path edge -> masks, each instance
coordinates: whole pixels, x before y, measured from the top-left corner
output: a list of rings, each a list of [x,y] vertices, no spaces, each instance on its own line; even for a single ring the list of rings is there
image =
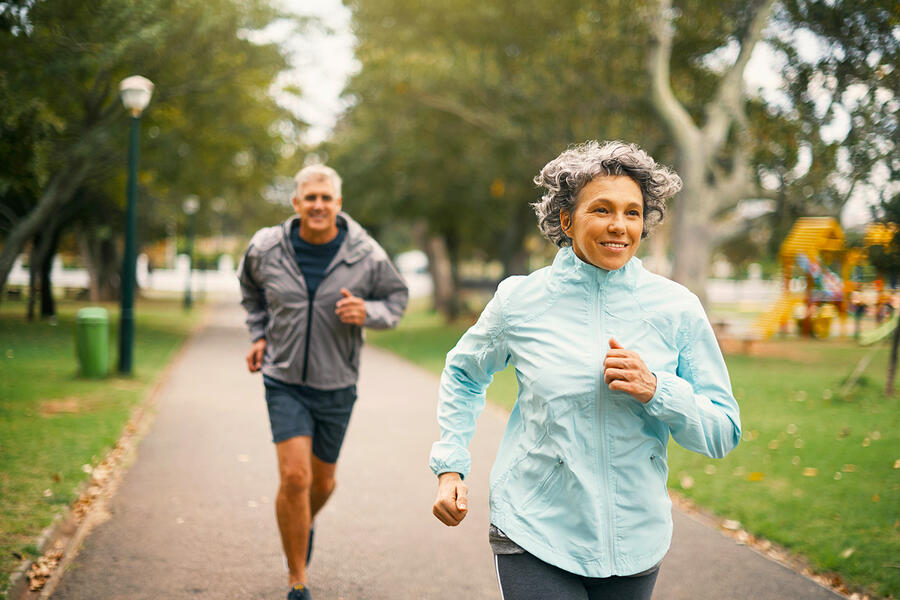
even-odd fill
[[[201,316],[185,337],[144,398],[134,407],[115,444],[107,452],[99,464],[111,463],[111,475],[101,483],[92,485],[93,477],[89,477],[76,488],[76,499],[41,532],[34,543],[40,554],[34,558],[27,558],[11,573],[6,592],[6,600],[45,600],[52,595],[68,567],[77,555],[83,541],[95,526],[107,520],[109,514],[106,509],[124,475],[136,459],[138,446],[154,421],[159,393],[171,378],[173,370],[193,343],[197,334],[208,326],[211,313],[209,305],[205,305]],[[51,575],[39,590],[31,591],[27,574],[33,565],[53,551],[62,553]],[[85,512],[79,516],[76,506],[85,501],[90,503]],[[93,498],[87,498],[92,488],[99,488]]]

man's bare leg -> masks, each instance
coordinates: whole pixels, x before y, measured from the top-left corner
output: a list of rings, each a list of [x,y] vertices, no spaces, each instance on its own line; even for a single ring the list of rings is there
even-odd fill
[[[310,496],[313,473],[312,467],[311,436],[301,436],[292,438],[276,444],[280,479],[280,483],[276,500],[276,514],[284,551],[288,562],[290,587],[298,583],[307,584],[307,576],[305,566],[311,517]]]
[[[322,461],[314,455],[312,455],[312,481],[310,493],[310,501],[311,521],[316,515],[328,499],[335,489],[336,483],[335,479],[336,463],[327,463]]]

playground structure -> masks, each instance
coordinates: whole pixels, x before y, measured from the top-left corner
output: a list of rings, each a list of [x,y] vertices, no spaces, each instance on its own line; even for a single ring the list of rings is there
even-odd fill
[[[753,330],[757,338],[766,339],[787,326],[792,319],[796,321],[801,333],[821,338],[829,337],[833,318],[840,317],[841,330],[845,331],[846,317],[851,307],[851,295],[860,291],[861,283],[853,278],[855,268],[868,263],[868,249],[874,245],[889,244],[896,229],[891,225],[869,224],[861,247],[847,247],[843,231],[836,219],[828,217],[804,217],[797,220],[779,250],[779,257],[782,267],[783,291],[775,304],[755,322]],[[792,285],[792,281],[805,277],[805,289]],[[839,269],[838,274],[832,268]]]

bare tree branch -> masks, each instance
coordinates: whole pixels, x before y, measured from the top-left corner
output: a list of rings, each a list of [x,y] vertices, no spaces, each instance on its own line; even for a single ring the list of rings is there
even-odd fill
[[[775,0],[763,0],[759,4],[750,24],[739,41],[740,49],[737,59],[720,81],[713,99],[708,107],[706,124],[703,128],[703,135],[709,147],[717,149],[724,143],[731,125],[735,121],[746,127],[746,116],[744,112],[743,79],[744,71],[756,45],[761,38],[763,30],[769,18]]]
[[[697,147],[699,140],[699,131],[689,114],[677,99],[672,91],[670,81],[670,65],[674,32],[671,0],[660,0],[658,10],[654,16],[651,28],[652,34],[650,51],[648,57],[648,72],[651,83],[651,102],[660,116],[670,129],[679,146],[681,151]]]

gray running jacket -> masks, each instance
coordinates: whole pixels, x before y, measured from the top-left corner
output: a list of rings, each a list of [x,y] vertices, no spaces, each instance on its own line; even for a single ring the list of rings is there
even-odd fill
[[[346,288],[365,301],[366,313],[365,327],[380,329],[393,328],[402,316],[408,300],[408,289],[384,250],[364,229],[344,212],[340,212],[337,219],[347,226],[347,235],[310,302],[304,277],[297,263],[289,235],[295,215],[279,225],[261,229],[253,237],[238,269],[243,306],[247,312],[246,322],[253,341],[266,337],[267,343],[261,371],[266,375],[285,383],[300,384],[322,390],[340,389],[355,384],[358,378],[359,356],[363,340],[362,327],[342,323],[335,313],[335,305],[341,298],[340,289]]]

